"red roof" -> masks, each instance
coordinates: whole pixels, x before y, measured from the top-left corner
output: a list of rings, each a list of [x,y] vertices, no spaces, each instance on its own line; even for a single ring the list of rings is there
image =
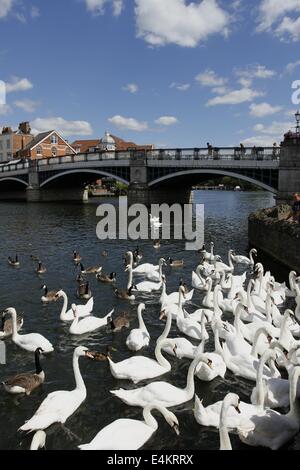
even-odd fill
[[[117,136],[111,135],[111,137],[115,140],[116,146],[116,150],[119,151],[126,151],[129,149],[134,148],[138,150],[150,150],[154,147],[151,145],[138,145],[133,142],[127,142]],[[91,148],[92,148],[96,147],[100,145],[102,141],[102,139],[97,139],[99,140],[78,140],[74,141],[71,145],[76,151],[79,146],[81,154],[82,153],[86,153]]]

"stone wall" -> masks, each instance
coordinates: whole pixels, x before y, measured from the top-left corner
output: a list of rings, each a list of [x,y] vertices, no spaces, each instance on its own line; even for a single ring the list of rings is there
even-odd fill
[[[260,210],[250,215],[249,220],[249,240],[250,244],[256,247],[282,263],[292,269],[300,273],[300,224],[291,223],[285,220],[292,207],[288,205],[281,205],[273,208]]]

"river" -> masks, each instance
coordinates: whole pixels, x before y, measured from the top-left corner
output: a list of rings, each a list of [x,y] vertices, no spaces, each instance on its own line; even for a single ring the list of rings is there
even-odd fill
[[[117,271],[117,286],[125,287],[127,276],[123,271],[122,257],[127,250],[136,248],[136,244],[125,241],[101,242],[96,238],[96,205],[99,201],[94,200],[87,204],[44,204],[0,203],[1,234],[0,275],[0,310],[13,306],[24,315],[23,333],[40,332],[54,344],[55,352],[42,360],[46,375],[46,383],[29,397],[12,397],[0,388],[0,449],[29,449],[31,437],[19,434],[16,429],[31,417],[47,394],[56,390],[69,390],[73,388],[72,354],[76,345],[83,345],[95,350],[104,351],[107,345],[112,345],[116,350],[113,354],[113,360],[118,361],[131,356],[125,345],[128,329],[115,335],[107,328],[83,337],[72,337],[68,332],[68,325],[61,322],[59,316],[62,304],[60,300],[46,307],[41,304],[41,284],[46,283],[50,290],[62,288],[69,294],[69,301],[77,302],[75,277],[78,272],[72,261],[72,250],[79,250],[85,266],[101,264],[105,272]],[[120,417],[142,419],[141,409],[129,407],[108,392],[119,387],[133,387],[127,382],[117,381],[111,376],[108,364],[81,359],[80,366],[87,389],[87,400],[65,424],[75,434],[72,439],[59,424],[47,429],[47,449],[76,449],[79,444],[89,442],[101,428]],[[232,247],[237,253],[246,254],[248,250],[247,227],[248,214],[257,209],[273,205],[273,195],[263,192],[240,192],[200,191],[195,193],[195,201],[205,204],[205,242],[215,241],[217,253],[227,262],[227,250]],[[193,401],[173,409],[180,422],[180,436],[176,436],[163,419],[158,414],[159,428],[144,449],[218,449],[219,441],[218,432],[198,425],[193,416]],[[192,270],[196,268],[199,255],[184,251],[184,242],[180,241],[163,242],[159,251],[155,250],[150,242],[140,242],[139,246],[144,254],[144,261],[156,263],[160,256],[185,259],[185,267],[178,269],[166,268],[168,293],[178,289],[179,278],[183,278],[190,286]],[[206,405],[222,399],[228,391],[237,392],[242,400],[248,401],[252,384],[227,372],[225,380],[217,379],[207,385],[196,380],[196,392]],[[110,285],[100,284],[92,275],[91,283],[95,304],[94,314],[101,316],[115,308],[116,315],[125,310],[129,312],[132,327],[136,327],[136,308],[138,301],[131,303],[123,302],[115,298]],[[7,365],[0,365],[0,382],[8,376],[33,369],[33,356],[13,344],[10,340],[6,340],[7,352]],[[152,339],[150,348],[141,353],[153,357],[155,340],[161,334],[164,324],[159,321],[157,294],[145,299],[146,307],[145,320]],[[189,361],[171,358],[172,371],[161,379],[184,388]],[[47,267],[47,273],[40,277],[34,273],[35,263],[31,260],[30,255],[38,256]],[[285,280],[287,272],[267,259],[267,266],[271,266],[274,275],[280,280]],[[21,269],[15,269],[8,266],[7,257],[17,253],[21,262]],[[247,448],[233,435],[232,443],[234,450]],[[196,293],[192,302],[200,306],[202,294]],[[297,449],[297,439],[288,447]],[[108,257],[102,257],[101,253],[104,249],[108,251]],[[172,324],[172,334],[176,336],[176,325]]]

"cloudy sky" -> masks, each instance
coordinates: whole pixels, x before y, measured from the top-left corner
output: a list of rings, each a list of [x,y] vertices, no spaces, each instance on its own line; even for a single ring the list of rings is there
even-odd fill
[[[293,80],[300,80],[300,0],[193,0],[50,0],[0,0],[0,79],[6,83],[6,104],[0,105],[0,125],[16,126],[22,120],[29,120],[35,133],[55,128],[69,139],[99,137],[107,130],[118,136],[141,143],[151,143],[163,147],[202,147],[209,141],[217,146],[231,146],[243,142],[250,145],[270,145],[281,140],[282,134],[292,126],[296,108],[291,101]]]

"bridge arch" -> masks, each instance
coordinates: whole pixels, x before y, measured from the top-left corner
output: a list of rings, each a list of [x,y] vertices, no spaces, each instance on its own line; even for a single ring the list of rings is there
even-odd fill
[[[40,186],[41,188],[46,186],[47,185],[51,182],[69,175],[76,174],[94,174],[98,176],[105,176],[110,177],[116,180],[125,184],[129,185],[129,181],[121,177],[111,173],[102,170],[82,169],[78,169],[76,170],[67,170],[50,177],[43,182]]]
[[[21,179],[14,177],[3,177],[5,178],[0,178],[0,183],[8,181],[12,181],[15,182],[20,183],[25,186],[28,187],[28,183],[25,181]]]
[[[191,169],[193,170],[188,170],[172,173],[154,180],[149,183],[149,188],[153,188],[155,186],[159,185],[159,184],[178,177],[190,176],[200,174],[214,175],[223,176],[227,176],[243,180],[259,187],[274,194],[278,194],[278,190],[273,187],[253,178],[251,178],[241,174],[232,172],[225,170],[203,169]]]

